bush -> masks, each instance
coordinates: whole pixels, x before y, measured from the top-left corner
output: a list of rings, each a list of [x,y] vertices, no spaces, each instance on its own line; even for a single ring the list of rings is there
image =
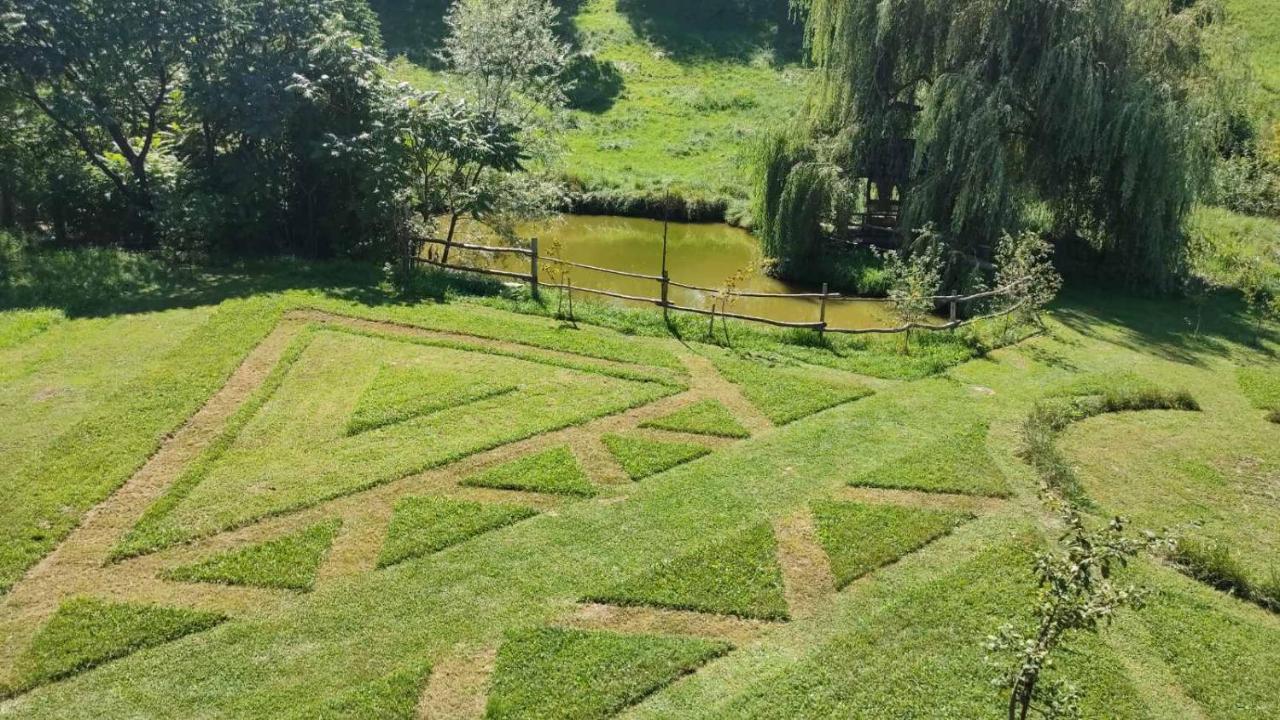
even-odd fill
[[[1243,214],[1280,217],[1280,163],[1256,154],[1243,154],[1220,159],[1214,169],[1209,198],[1213,203]]]

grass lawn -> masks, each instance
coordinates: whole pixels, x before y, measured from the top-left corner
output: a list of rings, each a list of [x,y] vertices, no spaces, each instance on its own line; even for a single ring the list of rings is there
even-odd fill
[[[0,603],[0,718],[412,717],[420,699],[463,693],[464,704],[499,716],[536,716],[553,706],[596,718],[625,708],[628,717],[987,717],[1002,711],[983,664],[983,640],[1006,622],[1028,627],[1034,596],[1032,554],[1057,536],[1036,498],[1038,475],[1022,456],[1024,422],[1038,403],[1104,403],[1121,395],[1189,388],[1201,411],[1144,410],[1089,416],[1054,434],[1055,448],[1101,517],[1121,512],[1141,528],[1169,528],[1227,545],[1252,578],[1263,582],[1279,552],[1280,426],[1267,422],[1238,378],[1274,367],[1280,329],[1265,327],[1262,349],[1236,300],[1211,299],[1197,334],[1184,304],[1072,289],[1052,311],[1048,333],[976,358],[966,355],[929,376],[871,380],[846,371],[846,355],[747,332],[737,350],[581,323],[578,329],[474,299],[405,303],[369,284],[316,270],[222,277],[197,289],[125,289],[93,316],[49,289],[0,316],[5,495],[33,501],[4,505],[3,554],[11,588]],[[1147,609],[1126,615],[1100,636],[1073,636],[1054,673],[1079,683],[1087,718],[1264,717],[1275,714],[1277,616],[1145,559],[1132,576],[1156,592]],[[776,424],[635,483],[616,483],[594,441],[610,435],[650,439],[641,417],[683,432],[728,428],[733,417],[705,403],[711,367]],[[165,469],[148,497],[132,481],[102,505],[278,325],[281,360],[233,383],[242,400],[228,407],[181,464]],[[989,495],[978,518],[935,509],[956,500],[849,487],[876,483],[899,488]],[[858,349],[870,365],[907,364],[890,344]],[[528,451],[511,443],[572,427],[567,436]],[[902,506],[847,502],[848,495],[892,498]],[[308,593],[265,593],[254,585],[312,588]],[[661,399],[663,413],[627,412]],[[344,521],[332,549],[327,520]],[[160,579],[165,568],[197,583]],[[348,433],[356,415],[370,427]]]
[[[733,438],[745,438],[751,435],[722,403],[713,399],[707,399],[660,418],[642,423],[641,427],[704,435]]]
[[[700,444],[658,441],[636,436],[616,434],[608,434],[601,439],[632,480],[640,480],[709,454],[712,450]]]

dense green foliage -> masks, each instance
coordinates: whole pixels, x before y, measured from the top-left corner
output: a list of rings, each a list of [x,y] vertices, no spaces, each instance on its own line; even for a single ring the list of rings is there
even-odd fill
[[[979,257],[1002,233],[1019,229],[1030,206],[1048,208],[1057,234],[1105,255],[1117,274],[1169,288],[1183,266],[1183,223],[1205,179],[1225,115],[1215,43],[1219,16],[1213,5],[1198,2],[1178,11],[1157,3],[1080,2],[956,3],[931,0],[814,0],[809,3],[809,40],[820,73],[809,120],[800,141],[774,142],[762,153],[758,192],[767,246],[789,248],[779,257],[792,257],[791,243],[811,246],[819,222],[834,223],[839,234],[851,209],[845,197],[861,187],[858,177],[904,173],[901,228],[908,231],[934,222],[950,249]],[[891,145],[906,137],[905,158],[894,158]],[[905,161],[909,168],[885,170]]]
[[[189,582],[204,582],[306,591],[313,587],[318,569],[342,523],[336,520],[315,525],[300,532],[244,548],[218,554],[192,565],[174,568],[164,573],[166,579]]]

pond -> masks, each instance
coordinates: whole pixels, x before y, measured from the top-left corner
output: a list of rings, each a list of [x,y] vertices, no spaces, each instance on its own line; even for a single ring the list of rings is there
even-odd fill
[[[541,277],[544,282],[560,282],[560,267],[544,259],[551,256],[582,264],[658,276],[662,268],[663,222],[626,217],[565,215],[551,221],[518,228],[520,237],[538,237],[542,262]],[[777,280],[762,272],[763,260],[757,239],[744,230],[721,224],[670,223],[668,230],[668,270],[671,281],[708,288],[722,288],[731,277],[739,276],[738,290],[771,293],[810,293],[822,290]],[[820,300],[797,298],[739,298],[730,303],[730,312],[761,316],[784,321],[818,321]],[[827,303],[827,321],[831,327],[856,328],[894,325],[894,319],[886,303],[873,300],[843,299]],[[579,268],[567,268],[572,285],[644,297],[660,296],[660,283]],[[505,254],[495,257],[482,253],[458,253],[458,262],[524,273],[528,272],[527,257]],[[713,294],[671,286],[669,300],[682,306],[709,308]],[[471,243],[494,244],[493,237],[473,228],[465,228],[458,237]],[[594,296],[598,300],[652,307],[645,303]]]

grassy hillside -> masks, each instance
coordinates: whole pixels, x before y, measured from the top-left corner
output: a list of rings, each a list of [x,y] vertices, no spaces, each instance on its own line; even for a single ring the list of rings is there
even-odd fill
[[[1259,110],[1274,120],[1280,119],[1280,0],[1224,0],[1229,21],[1243,32],[1248,38],[1255,76],[1260,88],[1257,101]]]
[[[628,194],[672,190],[687,196],[741,200],[747,198],[744,152],[767,124],[785,122],[804,101],[807,72],[798,65],[798,28],[767,21],[742,21],[730,13],[709,18],[702,27],[684,23],[662,4],[632,0],[585,0],[559,3],[566,9],[566,34],[576,47],[617,70],[612,82],[607,80],[572,113],[572,128],[566,139],[565,174],[582,189],[620,191]],[[423,87],[439,86],[443,79],[428,67],[442,27],[434,20],[442,10],[439,0],[421,0],[417,3],[385,0],[374,4],[382,16],[389,52],[406,56],[395,65],[398,76]]]

